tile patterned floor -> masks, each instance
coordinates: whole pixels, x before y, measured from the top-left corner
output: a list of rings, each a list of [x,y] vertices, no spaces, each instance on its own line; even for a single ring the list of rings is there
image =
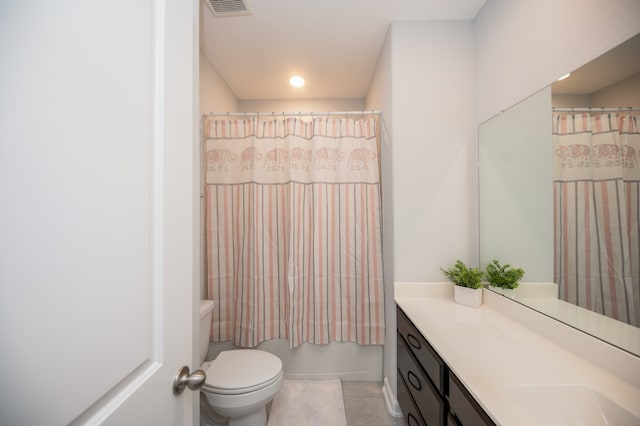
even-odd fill
[[[342,381],[342,388],[347,424],[347,426],[407,426],[403,418],[397,418],[393,417],[388,413],[382,392],[382,383],[357,381],[348,382]],[[267,404],[267,413],[269,413],[272,403]]]
[[[382,392],[382,384],[377,382],[348,382],[342,381],[342,387],[345,409],[347,420],[347,426],[405,426],[403,418],[395,418],[389,415],[386,406]]]

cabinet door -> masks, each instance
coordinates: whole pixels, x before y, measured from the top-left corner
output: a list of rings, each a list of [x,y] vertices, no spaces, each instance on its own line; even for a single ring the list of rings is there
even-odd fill
[[[429,425],[444,425],[446,412],[446,402],[416,362],[403,338],[398,335],[398,349],[397,354],[399,375],[403,380],[412,398],[426,423]]]
[[[449,375],[449,406],[452,413],[461,425],[473,426],[488,425],[495,425],[495,424],[477,402],[455,375],[450,370]]]
[[[397,308],[397,326],[398,332],[405,340],[410,351],[415,357],[441,395],[446,395],[446,365],[444,362],[400,308]]]
[[[410,393],[400,371],[398,371],[398,384],[397,388],[398,398],[398,402],[402,410],[404,419],[409,426],[427,426],[415,405],[415,404],[410,395]]]

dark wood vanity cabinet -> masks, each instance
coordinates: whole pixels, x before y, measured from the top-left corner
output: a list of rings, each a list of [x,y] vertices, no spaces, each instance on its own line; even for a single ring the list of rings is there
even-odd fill
[[[405,420],[409,426],[418,425],[437,426],[452,425],[461,426],[494,425],[492,421],[436,352],[413,324],[402,310],[398,306],[397,311],[397,340],[398,398]]]
[[[412,401],[414,405],[402,405],[402,401],[399,399],[406,421],[411,424],[410,416],[414,416],[420,425],[442,425],[446,410],[446,401],[433,384],[424,371],[415,360],[412,356],[403,338],[398,336],[398,388],[404,388],[403,390],[410,397],[403,399]]]
[[[450,414],[455,422],[448,424],[459,425],[495,425],[485,411],[480,407],[478,403],[454,374],[449,371],[449,393],[448,397]]]
[[[447,403],[445,398],[447,382],[446,375],[446,366],[438,355],[417,330],[403,312],[398,307],[397,322],[398,333],[397,346],[398,394],[402,388],[410,397],[418,414],[419,425],[445,425]],[[411,424],[408,417],[412,410],[411,405],[404,406],[399,398],[400,404],[407,423]]]
[[[402,409],[402,413],[406,423],[410,426],[418,426],[425,425],[425,422],[419,410],[416,406],[411,396],[406,383],[399,372],[398,379],[398,387],[397,391],[398,395],[398,401]]]

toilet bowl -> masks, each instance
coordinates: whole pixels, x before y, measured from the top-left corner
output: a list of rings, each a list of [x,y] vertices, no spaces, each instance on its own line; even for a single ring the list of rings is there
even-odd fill
[[[282,385],[283,376],[281,359],[269,353],[259,350],[242,349],[221,352],[215,360],[202,365],[202,369],[206,372],[207,378],[205,384],[201,389],[209,405],[215,413],[228,418],[228,426],[248,426],[265,425],[267,420],[266,413],[266,404],[273,399],[275,395]]]
[[[206,398],[201,398],[201,404],[207,404],[201,411],[201,424],[218,424],[221,417],[228,422],[228,426],[248,426],[267,425],[266,406],[274,397],[282,385],[283,377],[282,362],[278,357],[265,351],[250,349],[242,349],[223,351],[212,361],[203,362],[206,356],[206,347],[208,347],[213,301],[201,301],[201,368],[206,374],[206,381],[200,392]],[[209,422],[207,417],[216,417]]]

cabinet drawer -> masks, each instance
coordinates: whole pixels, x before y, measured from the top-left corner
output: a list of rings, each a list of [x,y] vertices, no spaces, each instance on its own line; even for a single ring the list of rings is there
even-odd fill
[[[445,363],[416,328],[402,310],[398,307],[397,312],[397,328],[398,332],[405,340],[409,348],[426,372],[430,379],[439,391],[441,395],[445,395],[447,382],[446,375],[446,368]]]
[[[449,371],[449,406],[452,413],[461,425],[473,426],[480,425],[496,425],[479,405],[454,374]]]
[[[402,336],[398,336],[398,348],[397,353],[398,369],[398,373],[404,382],[423,419],[427,425],[434,426],[445,425],[446,402],[418,365],[411,354],[410,350]]]
[[[398,402],[402,410],[403,417],[407,425],[412,426],[426,426],[426,424],[422,418],[410,395],[409,391],[400,371],[398,370],[397,390],[398,396]]]

